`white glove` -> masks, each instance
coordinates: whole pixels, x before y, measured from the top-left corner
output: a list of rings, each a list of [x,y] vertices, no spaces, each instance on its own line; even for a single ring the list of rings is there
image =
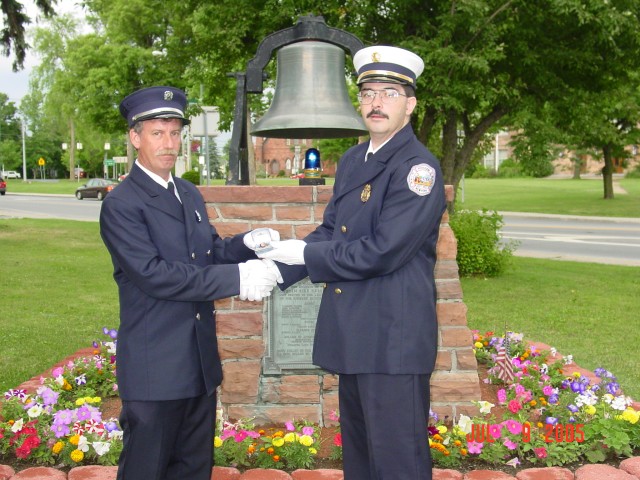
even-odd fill
[[[244,244],[250,249],[256,251],[256,253],[266,251],[270,249],[271,242],[280,240],[279,232],[270,228],[258,228],[244,235],[243,240]]]
[[[302,240],[290,239],[292,240],[278,241],[273,241],[271,244],[271,249],[264,252],[256,252],[259,258],[272,260],[287,264],[288,265],[304,265],[304,248],[306,247],[306,243]]]
[[[274,262],[273,260],[265,259],[262,260],[262,262],[264,262],[268,269],[276,275],[277,284],[278,283],[283,283],[284,281],[282,276],[277,266]]]
[[[260,260],[250,260],[246,262],[238,264],[240,275],[240,292],[239,296],[241,300],[258,301],[270,295],[273,288],[276,285],[278,276],[267,264]]]

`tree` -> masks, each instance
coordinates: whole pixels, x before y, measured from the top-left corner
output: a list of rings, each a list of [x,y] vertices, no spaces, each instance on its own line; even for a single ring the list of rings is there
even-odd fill
[[[16,58],[12,65],[13,71],[17,71],[23,68],[27,49],[29,48],[25,36],[25,24],[32,22],[23,10],[25,6],[16,0],[2,0],[1,5],[4,28],[2,27],[0,43],[2,47],[3,54],[7,57],[14,53]],[[48,18],[55,14],[52,5],[52,0],[35,0],[36,5],[44,15]],[[54,5],[56,0],[53,0]]]

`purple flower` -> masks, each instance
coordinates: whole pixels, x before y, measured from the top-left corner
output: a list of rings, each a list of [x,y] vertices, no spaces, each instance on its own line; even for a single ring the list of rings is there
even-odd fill
[[[603,367],[599,367],[595,369],[594,372],[596,376],[601,378],[602,377],[607,373],[606,369],[602,368]]]
[[[582,382],[576,380],[576,381],[571,382],[571,390],[576,393],[583,393],[586,389],[585,384]]]
[[[436,413],[430,409],[429,412],[429,417],[433,419],[436,423],[437,422],[439,417],[438,417],[437,413]]]
[[[115,421],[109,421],[104,424],[105,428],[108,432],[111,432],[115,430],[118,430],[118,427]]]
[[[89,409],[87,405],[83,405],[83,406],[77,409],[76,412],[76,417],[78,421],[85,421],[92,418],[92,413],[90,409]]]
[[[55,405],[57,402],[59,397],[59,393],[52,390],[51,388],[46,387],[39,392],[42,398],[44,405]]]
[[[618,383],[616,382],[609,382],[611,383],[607,383],[606,388],[608,393],[615,395],[619,389],[620,387]]]
[[[92,344],[93,348],[98,348],[99,346],[99,344],[95,341],[93,341]]]
[[[113,329],[111,329],[108,334],[109,334],[110,337],[115,340],[116,339],[118,334],[117,330]]]
[[[55,436],[58,438],[64,437],[70,433],[70,429],[68,425],[61,423],[54,423],[51,427],[51,431],[53,431]]]
[[[554,425],[558,423],[558,419],[555,417],[546,417],[545,422],[547,424]]]
[[[107,335],[109,334],[109,330],[108,327],[104,326],[102,330],[103,334]]]
[[[86,374],[82,374],[76,377],[75,376],[75,381],[78,386],[83,385],[85,385],[87,382],[86,378]]]
[[[557,404],[559,400],[559,399],[558,395],[554,393],[555,394],[550,395],[548,399],[548,403],[553,404]]]
[[[572,404],[570,405],[568,405],[567,408],[573,413],[575,413],[579,411],[579,408],[576,406]]]
[[[72,411],[67,409],[63,409],[65,410],[60,410],[54,413],[53,418],[53,424],[60,424],[67,425],[71,424],[74,420],[74,415]]]

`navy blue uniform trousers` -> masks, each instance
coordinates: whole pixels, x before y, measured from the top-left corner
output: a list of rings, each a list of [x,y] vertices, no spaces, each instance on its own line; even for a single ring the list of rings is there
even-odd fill
[[[123,401],[120,422],[125,432],[123,440],[123,449],[119,462],[117,480],[210,480],[213,466],[213,443],[215,423],[216,395],[203,395],[193,398],[163,401]],[[209,427],[202,428],[203,424]]]
[[[415,375],[409,374],[392,375],[382,374],[339,374],[339,398],[340,420],[343,448],[344,480],[432,480],[432,464],[428,440],[428,424],[430,400],[430,374]]]

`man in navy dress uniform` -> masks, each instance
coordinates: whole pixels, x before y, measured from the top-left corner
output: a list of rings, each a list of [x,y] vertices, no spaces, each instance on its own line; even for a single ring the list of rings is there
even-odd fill
[[[213,444],[217,388],[223,377],[217,345],[214,300],[240,294],[241,300],[259,300],[268,295],[276,282],[277,268],[256,258],[255,253],[244,245],[242,235],[222,240],[210,224],[202,197],[194,184],[171,175],[179,151],[183,126],[189,122],[184,115],[186,96],[180,89],[161,86],[138,90],[123,100],[119,109],[129,124],[129,137],[138,154],[136,162],[127,178],[104,199],[100,216],[101,235],[111,255],[120,299],[120,322],[117,346],[117,377],[122,406],[120,421],[125,434],[117,478],[123,480],[210,480],[213,463]]]
[[[317,321],[313,353],[313,363],[339,375],[339,399],[345,480],[426,480],[432,478],[427,428],[430,402],[430,376],[434,368],[437,349],[436,293],[434,274],[439,225],[446,206],[442,174],[437,159],[416,139],[409,119],[416,106],[416,80],[424,68],[423,60],[411,52],[396,47],[375,46],[362,49],[354,55],[361,113],[371,139],[348,150],[340,160],[332,196],[325,211],[322,224],[303,240],[289,240],[273,243],[274,249],[258,256],[278,261],[284,289],[308,275],[313,283],[325,283]]]

